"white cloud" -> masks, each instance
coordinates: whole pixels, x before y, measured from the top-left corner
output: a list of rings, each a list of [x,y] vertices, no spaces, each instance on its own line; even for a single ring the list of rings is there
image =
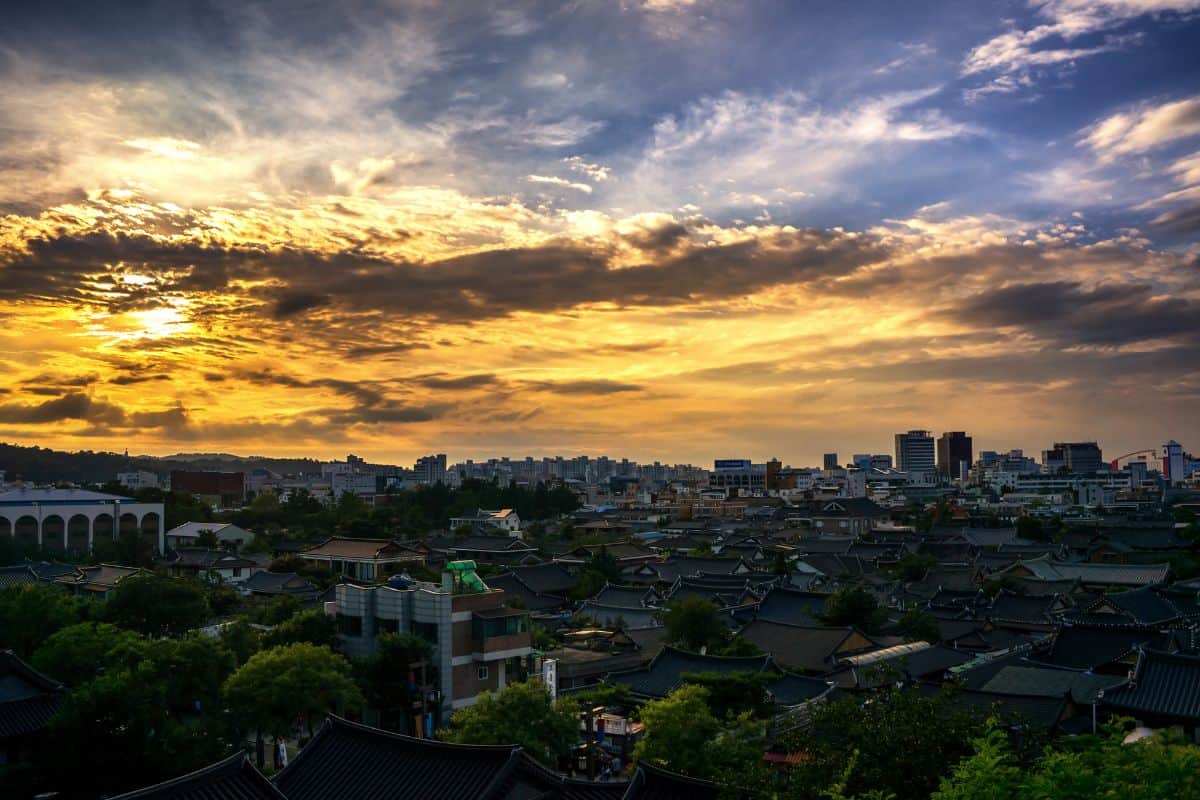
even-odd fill
[[[590,179],[596,182],[604,182],[610,177],[611,169],[607,166],[585,162],[581,156],[573,156],[561,159],[571,170],[585,175]]]
[[[1200,96],[1153,106],[1145,106],[1112,115],[1088,129],[1081,142],[1091,148],[1104,161],[1111,161],[1119,157],[1142,153],[1168,143],[1200,134]]]
[[[572,182],[557,176],[527,175],[524,180],[532,183],[547,184],[569,188],[590,194],[593,190],[592,186],[582,183]]]
[[[1031,0],[1030,5],[1045,22],[1026,30],[1014,29],[996,36],[971,50],[962,63],[962,72],[967,75],[990,71],[1015,72],[1032,67],[1058,64],[1122,48],[1136,40],[1128,36],[1106,36],[1101,42],[1093,44],[1077,43],[1081,37],[1109,32],[1124,23],[1144,15],[1168,12],[1185,12],[1200,9],[1200,0],[1066,0]]]

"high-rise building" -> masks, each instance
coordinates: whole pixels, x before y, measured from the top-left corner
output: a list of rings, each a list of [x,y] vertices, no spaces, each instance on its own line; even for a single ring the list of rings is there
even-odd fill
[[[911,430],[906,433],[895,434],[896,468],[909,473],[930,474],[936,472],[935,461],[935,445],[931,432],[923,430]]]
[[[823,469],[828,470],[833,470],[838,469],[839,466],[837,453],[825,453],[823,457]]]
[[[771,490],[780,488],[777,477],[782,467],[781,460],[774,458],[765,463],[765,488]]]
[[[1051,450],[1043,451],[1042,456],[1043,469],[1050,474],[1064,473],[1077,474],[1086,474],[1098,472],[1103,462],[1101,450],[1096,442],[1055,442]]]
[[[939,475],[947,479],[964,479],[973,461],[973,441],[971,437],[960,431],[943,433],[937,442],[937,463]]]
[[[1168,484],[1181,483],[1185,477],[1183,446],[1175,440],[1171,440],[1163,445],[1163,476]]]
[[[447,470],[447,456],[443,454],[422,456],[414,464],[415,479],[420,483],[430,485],[440,482],[445,482]]]

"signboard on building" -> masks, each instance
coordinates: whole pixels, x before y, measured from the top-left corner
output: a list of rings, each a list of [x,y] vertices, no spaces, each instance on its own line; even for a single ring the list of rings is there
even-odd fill
[[[544,659],[542,665],[542,680],[549,692],[552,700],[557,699],[557,660],[553,659]]]

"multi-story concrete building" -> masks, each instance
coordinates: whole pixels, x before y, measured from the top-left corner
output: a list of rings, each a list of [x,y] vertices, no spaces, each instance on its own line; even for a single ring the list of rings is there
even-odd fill
[[[128,489],[135,490],[149,488],[159,488],[159,482],[158,475],[153,472],[145,470],[128,470],[117,474],[116,478],[117,482]]]
[[[1050,474],[1063,472],[1071,474],[1089,474],[1099,471],[1103,462],[1101,450],[1096,442],[1056,442],[1050,450],[1043,451],[1042,456],[1043,469]]]
[[[163,503],[142,503],[127,497],[75,489],[19,489],[0,494],[0,537],[11,537],[21,546],[52,551],[83,553],[93,550],[96,541],[113,541],[124,534],[137,534],[158,554],[164,550]]]
[[[919,473],[932,475],[935,471],[935,450],[934,441],[931,432],[923,430],[911,430],[906,433],[895,434],[895,446],[896,468],[901,471],[911,474]]]
[[[972,438],[961,431],[943,433],[937,442],[937,462],[938,472],[945,480],[961,480],[966,478],[973,461],[973,453]]]
[[[727,490],[736,489],[742,492],[751,493],[764,491],[766,487],[766,476],[767,470],[765,464],[753,464],[750,459],[719,459],[714,461],[714,468],[709,477],[710,488]]]
[[[246,500],[246,475],[242,472],[228,472],[185,470],[173,470],[170,474],[170,491],[191,493],[214,507],[221,508],[232,508],[241,506]]]
[[[532,645],[528,612],[506,606],[506,592],[482,586],[481,590],[466,592],[455,586],[451,574],[445,573],[442,584],[415,583],[408,587],[337,585],[332,611],[336,614],[344,650],[350,657],[364,657],[374,652],[376,637],[382,633],[411,633],[431,643],[434,653],[427,680],[433,683],[433,674],[441,691],[443,721],[455,709],[474,704],[480,692],[502,690],[508,683],[525,678],[531,669]]]
[[[447,454],[437,454],[420,457],[414,464],[414,479],[420,484],[432,485],[440,482],[445,483],[447,472]]]

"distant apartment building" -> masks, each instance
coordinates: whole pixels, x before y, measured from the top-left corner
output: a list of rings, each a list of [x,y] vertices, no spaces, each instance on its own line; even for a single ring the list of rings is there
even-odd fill
[[[245,503],[246,495],[246,474],[241,472],[196,471],[190,470],[173,470],[170,474],[170,489],[174,492],[184,492],[194,495],[214,508],[232,508],[239,507]]]
[[[895,457],[896,468],[911,475],[932,475],[936,472],[935,455],[935,445],[931,432],[923,430],[911,430],[905,433],[899,433],[895,435]]]
[[[714,468],[709,477],[709,488],[725,490],[735,489],[742,493],[756,493],[766,490],[766,464],[753,464],[750,459],[716,459],[714,463]]]
[[[839,468],[838,457],[838,453],[825,453],[823,457],[823,470],[834,470]]]
[[[414,583],[408,587],[337,585],[334,606],[344,651],[355,659],[373,654],[377,635],[384,633],[409,633],[423,638],[433,646],[433,656],[427,680],[440,686],[443,720],[455,709],[473,705],[481,692],[502,690],[507,684],[528,676],[533,652],[528,612],[506,606],[507,593],[478,584],[483,588],[466,592],[446,573],[441,584]]]
[[[1104,464],[1101,450],[1096,442],[1056,442],[1050,450],[1042,451],[1042,462],[1044,471],[1050,474],[1064,473],[1075,474],[1088,474],[1098,472]]]
[[[159,479],[157,474],[153,472],[145,470],[131,470],[118,473],[116,477],[117,482],[123,486],[131,490],[135,490],[159,487]]]
[[[966,478],[973,461],[973,443],[972,438],[961,431],[955,432],[944,432],[937,441],[937,460],[938,472],[945,480],[961,480]]]
[[[1185,463],[1182,445],[1175,440],[1171,440],[1162,446],[1163,454],[1162,471],[1164,478],[1168,484],[1175,484],[1182,483],[1186,477],[1185,472]]]
[[[437,454],[420,457],[414,464],[414,478],[418,483],[426,485],[433,485],[440,482],[445,484],[447,473],[447,454]]]

